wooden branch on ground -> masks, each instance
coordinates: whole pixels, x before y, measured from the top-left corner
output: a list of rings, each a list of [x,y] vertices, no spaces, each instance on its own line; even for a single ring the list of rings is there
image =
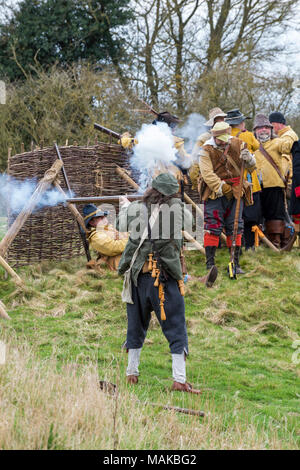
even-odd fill
[[[7,313],[5,309],[5,307],[1,300],[0,301],[0,317],[6,319],[6,320],[10,320],[11,319]]]
[[[184,231],[182,231],[183,234],[185,239],[190,242],[194,244],[194,245],[201,253],[205,255],[205,250],[203,246],[191,236],[188,232]]]
[[[44,177],[40,181],[30,199],[26,202],[24,207],[14,222],[8,230],[4,237],[0,243],[0,255],[4,256],[8,249],[11,244],[34,209],[40,200],[41,196],[51,185],[56,178],[58,174],[62,167],[62,163],[60,160],[56,160],[53,164],[50,169],[45,172]]]

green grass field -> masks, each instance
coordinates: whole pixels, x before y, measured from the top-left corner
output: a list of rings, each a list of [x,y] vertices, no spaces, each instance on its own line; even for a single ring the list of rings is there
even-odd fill
[[[12,321],[1,320],[0,338],[9,344],[6,364],[1,366],[0,394],[6,405],[0,429],[0,448],[34,448],[213,449],[261,448],[266,449],[298,449],[300,442],[300,366],[297,356],[300,334],[300,248],[294,248],[292,252],[279,255],[261,247],[256,252],[244,253],[240,263],[247,273],[236,281],[229,280],[226,273],[228,254],[226,249],[218,250],[219,277],[214,288],[206,289],[196,280],[188,282],[185,296],[190,355],[187,361],[188,380],[203,390],[203,395],[199,396],[169,392],[172,384],[171,356],[157,320],[153,317],[141,357],[140,376],[138,386],[128,387],[125,382],[126,354],[121,348],[126,336],[126,319],[125,306],[121,301],[122,281],[115,273],[86,271],[84,258],[59,263],[49,262],[17,270],[25,282],[25,289],[17,287],[0,272],[0,298],[6,306]],[[205,418],[185,416],[148,405],[143,402],[172,405],[205,411]],[[189,272],[194,278],[205,273],[204,256],[195,251],[186,253]],[[119,390],[118,397],[109,397],[97,389],[97,377],[117,383]],[[85,411],[71,416],[66,406],[59,407],[58,403],[74,403],[75,398]],[[94,376],[93,388],[85,389],[92,367]],[[11,391],[12,380],[16,390],[20,387],[20,395]],[[36,426],[36,434],[26,433],[28,426],[32,429]],[[102,401],[95,413],[94,400]],[[50,383],[57,384],[58,389],[52,388]],[[20,374],[20,354],[23,366]],[[35,416],[43,416],[38,423]],[[23,377],[19,384],[18,373]],[[52,417],[45,421],[45,414]],[[101,435],[95,435],[96,428]]]

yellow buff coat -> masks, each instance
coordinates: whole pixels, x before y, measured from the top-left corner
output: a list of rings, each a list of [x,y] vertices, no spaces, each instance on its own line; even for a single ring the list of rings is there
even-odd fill
[[[249,151],[253,154],[257,151],[259,147],[259,143],[252,132],[245,130],[247,131],[242,131],[238,128],[232,127],[231,134],[235,138],[240,131],[238,138],[247,144],[247,147]],[[251,181],[253,185],[252,188],[253,193],[261,191],[261,187],[259,181],[256,170],[254,170],[251,174]],[[249,173],[246,169],[244,175],[245,180],[246,180],[250,179],[248,177]]]
[[[100,254],[101,256],[111,269],[116,270],[118,266],[120,258],[124,250],[128,240],[128,233],[121,233],[115,230],[112,225],[108,225],[104,226],[98,226],[97,229],[93,228],[92,229],[88,237],[89,244],[90,248]]]

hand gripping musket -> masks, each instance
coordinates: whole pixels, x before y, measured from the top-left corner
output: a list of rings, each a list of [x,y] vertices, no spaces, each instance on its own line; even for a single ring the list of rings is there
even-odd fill
[[[87,260],[88,261],[92,260],[91,259],[88,242],[87,241],[85,232],[83,230],[80,225],[78,221],[77,220],[77,224],[79,232],[85,252]],[[56,141],[54,144],[56,153],[58,158],[61,162],[62,163],[62,167],[61,168],[65,183],[70,195],[71,195],[71,190],[68,178],[66,173],[61,155],[58,147]]]

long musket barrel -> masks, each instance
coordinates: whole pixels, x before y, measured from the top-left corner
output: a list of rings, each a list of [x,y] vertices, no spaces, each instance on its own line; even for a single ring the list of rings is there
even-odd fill
[[[122,135],[112,130],[101,125],[100,124],[94,123],[94,128],[99,131],[104,133],[117,139],[120,139]]]
[[[80,197],[70,198],[66,199],[66,202],[73,203],[100,203],[119,202],[119,198],[124,195],[117,195],[115,196],[102,196]],[[132,194],[124,196],[130,201],[141,200],[143,196],[144,195],[138,194]]]

